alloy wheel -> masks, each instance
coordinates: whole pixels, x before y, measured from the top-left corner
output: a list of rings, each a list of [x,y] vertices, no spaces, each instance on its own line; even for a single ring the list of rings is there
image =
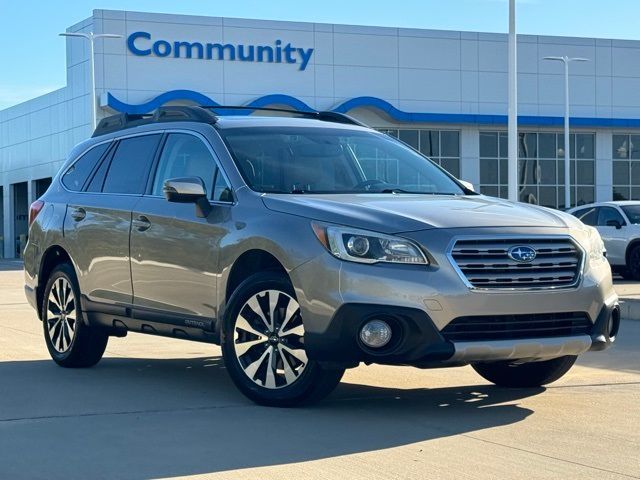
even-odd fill
[[[236,357],[245,374],[256,384],[269,389],[277,389],[291,385],[299,378],[309,362],[304,349],[304,330],[298,302],[287,293],[277,290],[264,290],[250,297],[241,308],[234,324],[234,349]]]
[[[57,352],[62,353],[67,352],[72,344],[76,334],[77,318],[76,302],[70,282],[64,277],[57,278],[51,288],[47,301],[46,319],[48,332],[51,343]]]

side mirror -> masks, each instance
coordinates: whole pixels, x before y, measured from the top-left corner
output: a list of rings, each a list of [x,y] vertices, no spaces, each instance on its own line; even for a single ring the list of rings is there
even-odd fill
[[[613,219],[611,220],[607,220],[606,223],[607,226],[615,227],[617,229],[621,229],[623,225],[617,220]]]
[[[459,183],[460,183],[466,188],[471,191],[475,192],[475,190],[474,185],[470,182],[463,180],[458,179]]]
[[[203,180],[198,177],[184,177],[182,178],[176,178],[165,180],[163,187],[163,192],[166,198],[169,202],[180,203],[194,203],[196,206],[196,214],[202,218],[207,217],[211,210],[211,206],[208,200],[205,186]]]

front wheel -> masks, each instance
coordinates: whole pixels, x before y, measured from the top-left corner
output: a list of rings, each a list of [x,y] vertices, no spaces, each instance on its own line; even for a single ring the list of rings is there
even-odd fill
[[[565,356],[544,361],[520,363],[502,362],[478,363],[472,364],[473,369],[487,380],[499,386],[520,388],[529,387],[537,387],[556,381],[568,372],[575,362],[577,358],[576,356]]]
[[[640,246],[636,246],[629,252],[627,262],[626,269],[624,278],[629,279],[636,280],[640,280]]]
[[[304,327],[299,306],[289,279],[285,275],[275,272],[265,272],[253,275],[241,284],[233,294],[226,309],[222,333],[222,350],[225,364],[234,383],[245,395],[258,404],[271,406],[286,407],[312,403],[324,397],[336,387],[344,373],[344,369],[326,369],[307,357],[304,341]]]
[[[63,264],[56,267],[52,272],[45,287],[41,315],[46,345],[53,360],[60,366],[72,368],[80,368],[93,366],[101,359],[107,345],[108,335],[103,331],[95,327],[90,327],[84,323],[83,314],[80,303],[80,293],[75,273],[71,265]]]

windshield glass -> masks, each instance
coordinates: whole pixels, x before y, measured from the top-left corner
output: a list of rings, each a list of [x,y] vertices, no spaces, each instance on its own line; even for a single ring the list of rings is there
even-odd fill
[[[252,189],[260,192],[283,193],[399,193],[441,194],[453,195],[465,193],[441,168],[400,142],[381,133],[328,128],[288,127],[238,128],[220,129],[219,132],[225,140],[244,179]]]
[[[640,224],[640,204],[636,205],[629,205],[621,207],[624,212],[628,218],[629,222],[632,224]]]

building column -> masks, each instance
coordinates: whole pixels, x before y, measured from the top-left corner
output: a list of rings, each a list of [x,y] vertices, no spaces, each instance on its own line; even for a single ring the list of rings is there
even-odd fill
[[[475,127],[462,127],[460,145],[461,179],[469,182],[473,184],[476,191],[479,192],[480,180],[479,145],[479,129]]]
[[[27,183],[27,201],[29,207],[37,198],[36,197],[36,181],[34,180],[28,180]]]
[[[14,208],[14,186],[10,184],[4,186],[3,191],[4,202],[3,200],[4,230],[4,247],[3,258],[14,258],[15,256],[14,221],[13,223],[15,209]]]
[[[612,154],[612,137],[613,135],[611,130],[597,130],[595,137],[595,202],[611,201],[613,197],[612,188],[613,183],[612,172],[613,165]]]

